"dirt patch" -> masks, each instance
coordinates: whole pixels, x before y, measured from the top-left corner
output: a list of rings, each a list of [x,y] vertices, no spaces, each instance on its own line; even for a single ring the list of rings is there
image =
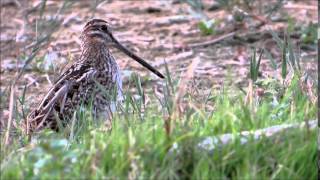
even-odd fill
[[[77,59],[81,53],[79,36],[82,28],[87,21],[93,17],[105,19],[112,25],[115,36],[125,45],[155,66],[162,72],[165,72],[165,61],[167,62],[172,77],[177,79],[187,71],[187,66],[196,58],[200,58],[200,62],[194,72],[193,87],[198,87],[202,95],[208,94],[211,88],[219,88],[223,85],[247,86],[250,57],[252,53],[252,47],[265,48],[270,52],[278,65],[280,62],[281,52],[277,45],[268,31],[272,30],[281,34],[291,25],[287,22],[292,18],[294,28],[301,26],[307,27],[309,23],[317,23],[317,1],[290,1],[286,3],[269,17],[262,10],[277,1],[256,1],[255,9],[248,10],[254,17],[248,17],[243,24],[237,25],[232,20],[232,10],[222,7],[215,8],[217,2],[203,1],[203,7],[199,14],[188,4],[173,0],[163,1],[120,1],[110,0],[99,3],[95,1],[81,1],[73,3],[65,3],[61,1],[47,1],[46,5],[37,0],[21,1],[8,0],[1,2],[1,91],[2,100],[1,105],[3,118],[7,118],[8,98],[8,87],[15,78],[27,60],[35,50],[36,42],[50,34],[39,46],[39,50],[17,82],[17,96],[21,97],[23,91],[26,86],[26,107],[34,106],[49,88],[60,73]],[[114,55],[126,78],[132,72],[138,73],[145,81],[150,80],[154,83],[143,83],[147,90],[155,86],[161,86],[161,81],[138,64],[120,52],[113,50]],[[302,67],[314,77],[317,77],[316,58],[317,53],[315,44],[301,44],[301,33],[294,29],[293,33],[298,35],[292,37],[295,46],[304,47],[300,50]],[[198,15],[203,14],[209,19],[214,19],[220,22],[216,28],[216,34],[204,36],[198,26],[202,18]],[[263,77],[279,75],[279,72],[273,69],[267,56],[262,56],[261,72]],[[214,40],[236,31],[235,35],[210,44]],[[54,68],[46,67],[44,62],[53,61]],[[262,17],[268,21],[264,23]],[[210,42],[206,45],[200,44]]]

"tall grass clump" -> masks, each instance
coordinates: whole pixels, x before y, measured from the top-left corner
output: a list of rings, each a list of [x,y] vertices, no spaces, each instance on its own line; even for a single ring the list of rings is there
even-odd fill
[[[77,111],[72,121],[59,132],[44,130],[34,135],[30,143],[21,131],[16,131],[11,137],[11,143],[1,148],[1,179],[110,179],[183,179],[187,178],[200,179],[222,179],[226,178],[239,179],[315,179],[317,175],[316,158],[317,160],[316,130],[312,127],[307,125],[303,126],[304,122],[315,122],[317,109],[309,93],[303,87],[302,79],[303,69],[295,71],[293,67],[298,67],[299,62],[290,55],[292,48],[288,43],[283,54],[282,64],[277,64],[275,68],[283,70],[283,63],[286,62],[287,69],[293,69],[292,76],[286,70],[286,77],[282,76],[280,81],[275,76],[267,79],[259,77],[259,60],[253,55],[250,68],[251,85],[246,89],[247,95],[225,86],[220,90],[214,90],[201,105],[189,92],[178,92],[184,81],[173,79],[167,67],[167,78],[163,85],[162,96],[143,90],[140,79],[135,76],[132,81],[137,90],[137,97],[133,96],[131,92],[126,92],[125,100],[118,114],[114,115],[111,129],[106,127],[104,123],[95,121],[91,115],[91,107],[84,107]],[[271,126],[279,127],[284,124],[289,126],[294,123],[299,125],[286,128],[276,134],[269,133],[262,134],[257,138],[255,132]],[[208,137],[217,140],[206,146],[202,146]],[[244,131],[254,133],[243,141]],[[223,137],[229,136],[233,139],[227,143]],[[146,97],[151,99],[150,103],[146,103]],[[213,108],[198,108],[210,106]]]

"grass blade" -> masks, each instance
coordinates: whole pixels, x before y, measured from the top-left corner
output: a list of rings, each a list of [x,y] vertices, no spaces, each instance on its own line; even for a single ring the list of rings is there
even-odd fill
[[[286,45],[287,47],[287,40],[285,35],[284,40],[284,46],[282,48],[282,60],[281,75],[283,80],[287,79],[286,78],[287,72],[287,59],[286,57],[287,49]]]
[[[275,71],[277,69],[277,65],[274,59],[271,54],[268,50],[264,49],[264,51],[267,57],[270,61],[271,62],[271,66]]]

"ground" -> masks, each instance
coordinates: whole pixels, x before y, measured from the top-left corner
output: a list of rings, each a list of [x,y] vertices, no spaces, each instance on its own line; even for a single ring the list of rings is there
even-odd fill
[[[192,110],[203,106],[206,112],[214,113],[208,117],[221,120],[213,122],[214,134],[225,133],[235,130],[224,123],[247,109],[239,105],[243,102],[239,99],[220,105],[215,104],[219,97],[212,98],[215,103],[203,103],[213,92],[228,89],[228,95],[232,96],[235,91],[241,92],[247,97],[244,104],[250,104],[250,93],[258,97],[259,107],[263,105],[261,98],[270,91],[267,87],[255,84],[252,88],[252,79],[250,75],[251,59],[255,50],[258,58],[263,49],[258,77],[264,83],[271,79],[277,81],[285,89],[295,88],[292,68],[288,68],[288,75],[283,80],[283,50],[278,44],[287,37],[294,48],[287,47],[288,51],[293,50],[296,55],[300,57],[301,77],[308,77],[308,82],[304,89],[309,99],[303,99],[303,105],[291,103],[288,106],[254,112],[250,120],[264,117],[273,118],[268,116],[268,112],[283,108],[284,116],[291,120],[300,122],[316,116],[315,106],[317,99],[315,91],[318,73],[317,64],[317,31],[318,13],[316,0],[291,0],[287,1],[275,0],[268,1],[260,0],[253,0],[247,6],[244,0],[213,1],[207,0],[134,0],[130,1],[110,0],[103,1],[99,0],[77,1],[71,2],[60,0],[49,0],[45,1],[33,0],[1,0],[1,32],[0,36],[1,82],[1,119],[0,128],[3,135],[9,118],[13,115],[13,128],[17,128],[19,120],[24,118],[29,111],[37,105],[60,73],[77,60],[81,53],[80,44],[80,34],[85,23],[92,18],[100,18],[108,21],[112,27],[115,37],[124,45],[143,58],[168,77],[168,74],[175,82],[181,79],[176,97],[181,97],[188,92],[195,99],[194,103],[179,104],[180,112],[184,111],[184,106],[192,106]],[[155,94],[160,97],[165,97],[165,82],[143,68],[137,63],[116,49],[111,49],[122,71],[125,89],[132,92],[136,98],[138,88],[131,78],[136,73],[141,79],[141,83],[145,92],[146,104],[155,107],[156,102],[151,94]],[[257,127],[247,124],[237,127],[236,131],[263,128],[267,126],[287,122],[280,114],[282,121],[261,123]],[[280,104],[287,99],[286,94],[277,91],[273,94]],[[224,113],[227,106],[234,114],[230,117]],[[212,135],[210,129],[206,129],[204,135]],[[245,111],[242,119],[247,118]],[[295,105],[303,109],[294,109]],[[304,139],[297,139],[301,144]],[[169,73],[165,73],[167,65]],[[278,96],[284,95],[284,100]],[[280,37],[280,41],[273,35]],[[289,52],[284,56],[290,56]],[[10,92],[13,96],[10,100]]]
[[[204,36],[197,26],[201,18],[188,4],[169,0],[167,1],[104,1],[98,5],[93,1],[81,1],[70,5],[59,11],[64,1],[48,1],[42,14],[41,7],[41,1],[22,1],[16,4],[12,2],[4,4],[1,14],[1,92],[6,94],[8,86],[22,66],[26,57],[30,56],[32,48],[28,48],[37,38],[41,37],[41,33],[46,34],[51,27],[45,24],[46,28],[37,27],[37,23],[54,19],[62,22],[53,33],[51,38],[45,43],[27,70],[18,81],[18,90],[20,95],[23,88],[27,83],[27,103],[37,102],[48,89],[50,85],[67,64],[72,64],[81,53],[79,36],[84,25],[90,18],[101,18],[106,20],[112,25],[115,36],[125,45],[155,66],[160,71],[164,72],[165,61],[167,62],[171,73],[174,78],[178,78],[186,71],[187,67],[195,58],[200,57],[200,62],[195,69],[194,80],[195,85],[205,91],[212,87],[219,88],[222,84],[243,86],[247,84],[247,78],[252,47],[263,48],[269,50],[276,61],[280,62],[281,50],[276,48],[276,44],[268,34],[268,30],[279,32],[284,32],[288,25],[286,18],[291,18],[295,27],[304,26],[317,21],[316,1],[290,1],[272,16],[274,20],[258,28],[253,28],[259,21],[247,18],[245,26],[239,36],[243,37],[242,41],[226,38],[215,44],[204,46],[187,47],[196,43],[209,41],[223,35],[236,30],[230,19],[232,15],[229,9],[223,8],[211,10],[214,4],[209,1],[203,1],[204,6],[203,13],[210,19],[214,19],[221,22],[216,29],[217,35]],[[155,80],[147,85],[156,85],[160,80],[143,69],[139,64],[134,62],[129,57],[115,50],[114,54],[118,63],[125,75],[134,72],[147,79]],[[303,67],[309,71],[316,73],[316,47],[305,46],[301,51]],[[41,61],[47,55],[52,55],[57,71],[45,70],[43,66],[35,67],[37,58]],[[262,56],[261,72],[263,76],[274,76],[274,71],[271,67],[267,56]],[[262,2],[262,8],[266,8],[270,3]],[[258,14],[260,9],[253,9],[252,14]],[[296,36],[295,41],[299,40]]]

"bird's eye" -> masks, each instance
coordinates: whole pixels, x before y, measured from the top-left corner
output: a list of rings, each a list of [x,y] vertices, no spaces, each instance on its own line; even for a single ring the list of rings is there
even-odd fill
[[[106,25],[102,25],[101,29],[104,31],[108,31],[108,27]]]

